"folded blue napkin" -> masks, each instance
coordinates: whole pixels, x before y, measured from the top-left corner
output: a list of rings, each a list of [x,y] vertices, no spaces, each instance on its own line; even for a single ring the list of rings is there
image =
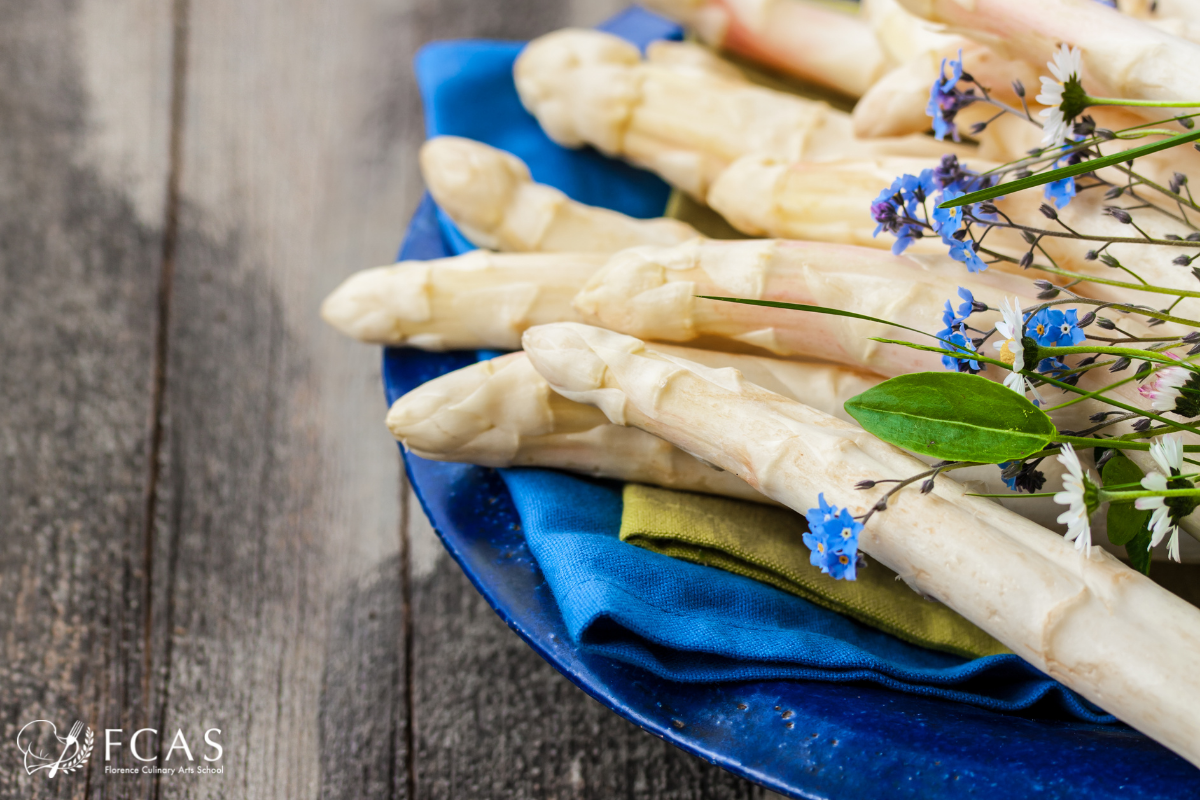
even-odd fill
[[[573,639],[581,648],[643,668],[668,679],[691,683],[775,679],[868,681],[910,693],[945,698],[1003,711],[1025,710],[1044,699],[1084,721],[1111,722],[1115,720],[1014,655],[998,655],[971,660],[918,647],[749,578],[667,557],[619,541],[622,498],[618,486],[545,470],[511,469],[500,471],[520,515],[529,546],[549,584]],[[578,200],[641,217],[662,215],[670,189],[656,177],[588,150],[570,151],[552,143],[520,105],[510,73],[521,43],[465,41],[429,44],[416,57],[417,78],[425,104],[428,135],[452,134],[475,139],[514,153],[527,162],[535,179],[555,186]],[[617,18],[607,28],[642,46],[653,38],[677,37],[679,29],[636,9]],[[405,250],[405,258],[431,258],[473,250],[445,215],[438,214],[442,250]]]

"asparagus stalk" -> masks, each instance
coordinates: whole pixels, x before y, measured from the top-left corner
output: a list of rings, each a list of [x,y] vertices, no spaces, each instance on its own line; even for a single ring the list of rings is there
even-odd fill
[[[928,164],[914,159],[884,159],[864,162],[790,163],[749,155],[732,164],[716,181],[709,194],[709,204],[739,230],[750,235],[790,238],[889,248],[895,239],[887,235],[873,236],[876,226],[869,207],[879,193],[896,176],[907,173],[916,174]],[[1044,201],[1039,192],[1020,192],[994,202],[1010,219],[1020,224],[1065,234],[1069,229],[1093,236],[1138,238],[1139,232],[1103,211],[1111,202],[1095,190],[1079,195],[1056,213],[1063,224],[1051,223],[1037,210]],[[1125,243],[1108,246],[1107,252],[1148,283],[1158,286],[1193,291],[1197,286],[1193,273],[1171,262],[1180,254],[1195,255],[1195,250]],[[1132,280],[1131,276],[1087,256],[1101,244],[1097,241],[1049,236],[1042,239],[1036,261],[1102,279]],[[1095,283],[1083,283],[1074,289],[1085,296],[1122,303],[1134,302],[1156,308],[1171,304],[1170,295],[1157,295]],[[1030,248],[1016,229],[995,228],[987,235],[986,246],[1016,259]],[[1141,214],[1137,223],[1149,236],[1160,239],[1181,229],[1175,222],[1160,214]],[[1184,318],[1200,318],[1200,299],[1184,298],[1172,312]],[[946,253],[947,246],[933,236],[915,243],[913,252]],[[992,268],[1031,275],[1013,263],[1000,262]],[[1173,325],[1158,331],[1183,330]],[[991,165],[978,163],[983,170]]]
[[[976,0],[966,3],[955,0],[899,0],[912,13],[986,44],[1002,55],[1040,65],[1049,61],[1053,51],[1061,42],[1081,48],[1085,85],[1092,95],[1147,100],[1188,100],[1195,91],[1194,75],[1200,70],[1200,46],[1098,5],[1091,0]]]
[[[643,0],[644,5],[686,25],[706,44],[752,59],[785,73],[835,90],[851,97],[859,97],[885,71],[888,65],[870,27],[855,15],[831,7],[801,0],[783,0],[748,5],[730,0]]]
[[[930,166],[930,161],[914,158],[898,158],[821,162],[793,162],[754,153],[738,159],[717,177],[708,195],[707,203],[738,230],[749,235],[849,244],[889,250],[894,240],[889,236],[874,236],[877,225],[869,209],[882,189],[890,185],[897,176],[907,173],[916,174]],[[947,248],[937,239],[915,241],[914,252],[945,253]]]
[[[700,235],[689,224],[666,218],[640,220],[606,209],[588,206],[573,200],[555,188],[534,182],[526,165],[516,157],[501,150],[465,138],[442,136],[428,140],[419,151],[422,174],[433,198],[472,243],[486,249],[520,252],[583,252],[612,253],[635,245],[674,245]]]
[[[1200,674],[1192,667],[1200,657],[1200,611],[1096,548],[1086,558],[1059,536],[984,499],[968,497],[952,480],[939,480],[929,495],[907,490],[893,497],[886,512],[872,517],[859,538],[859,548],[892,569],[924,593],[941,600],[1045,672],[1195,764],[1200,765],[1200,718],[1193,712],[1200,700]],[[819,492],[833,503],[863,513],[879,498],[880,490],[854,491],[856,481],[888,479],[920,472],[922,464],[904,453],[831,416],[748,383],[732,370],[714,370],[662,356],[636,339],[581,325],[559,324],[530,329],[523,340],[532,363],[559,394],[600,408],[612,422],[644,429],[701,458],[738,475],[770,497],[802,513],[816,506]]]
[[[777,356],[825,359],[889,376],[944,369],[938,354],[872,341],[872,337],[911,340],[918,337],[909,330],[861,319],[706,300],[702,296],[723,296],[820,306],[884,320],[915,330],[936,331],[945,299],[955,297],[959,286],[969,289],[978,300],[997,310],[1004,298],[1016,297],[1022,307],[1034,306],[1037,301],[1024,295],[1024,282],[1016,276],[989,271],[971,276],[949,259],[893,256],[877,250],[819,243],[767,240],[738,242],[697,241],[673,248],[638,248],[615,255],[576,296],[575,305],[585,321],[640,338],[693,344],[710,349],[767,351]],[[1089,416],[1110,409],[1096,400],[1084,400],[1055,415],[1062,429],[1081,430],[1089,427]],[[1150,408],[1131,382],[1111,389],[1110,396],[1130,407]],[[1103,369],[1085,373],[1078,384],[1091,392],[1111,383],[1115,377]],[[1114,315],[1117,326],[1135,336],[1149,333],[1136,319]],[[994,310],[972,317],[974,325],[984,331],[1000,317]],[[1127,453],[1145,472],[1156,469],[1146,451]],[[1182,521],[1188,532],[1200,532],[1200,514]],[[1106,431],[1115,435],[1131,432],[1131,422],[1113,424]],[[995,380],[1007,375],[993,369],[981,373]],[[1184,434],[1186,442],[1195,444],[1200,437]]]
[[[569,303],[576,292],[607,259],[603,254],[498,254],[485,251],[474,251],[457,257],[428,261],[408,261],[358,272],[341,284],[324,302],[320,311],[325,321],[344,334],[369,343],[412,346],[430,350],[488,347],[504,349],[518,349],[522,332],[531,325],[577,318]]]
[[[612,425],[602,413],[590,406],[573,402],[553,392],[521,351],[469,366],[421,385],[395,402],[386,417],[389,430],[408,450],[424,458],[496,467],[531,466],[558,468],[591,475],[772,503],[735,475],[717,470],[643,431]],[[847,420],[842,403],[879,382],[879,377],[829,364],[804,363],[667,346],[661,352],[716,367],[735,367],[757,383],[790,396],[801,395],[817,407]]]
[[[920,136],[864,141],[855,138],[850,117],[821,102],[807,100],[667,58],[679,45],[659,44],[644,62],[635,46],[618,38],[598,31],[562,30],[530,42],[515,64],[514,77],[522,101],[552,139],[568,148],[591,144],[606,154],[621,157],[657,173],[671,184],[703,201],[714,178],[742,154],[761,153],[793,161],[904,155],[934,158],[949,150],[967,155],[971,149],[939,142]]]
[[[390,432],[410,451],[423,458],[496,467],[531,466],[563,469],[584,474],[769,503],[773,502],[731,473],[719,471],[645,431],[611,424],[598,409],[562,397],[534,370],[525,353],[519,352],[480,362],[425,383],[396,401],[386,417]],[[733,368],[753,384],[802,403],[855,425],[844,409],[844,402],[880,382],[880,377],[834,364],[792,361],[655,344],[655,351],[666,357],[683,359],[714,369]],[[1021,514],[1053,529],[1061,508],[1046,497],[999,501]],[[955,471],[956,478],[982,493],[1007,492],[999,470],[989,465]],[[1051,485],[1061,483],[1061,467],[1051,459],[1041,465]]]

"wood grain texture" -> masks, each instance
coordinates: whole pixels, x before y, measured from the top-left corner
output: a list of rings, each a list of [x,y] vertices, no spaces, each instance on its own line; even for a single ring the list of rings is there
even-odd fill
[[[7,744],[0,752],[0,797],[479,798],[749,798],[769,795],[667,745],[600,707],[542,661],[499,621],[443,552],[404,488],[397,451],[384,430],[378,351],[340,339],[316,318],[319,302],[347,273],[391,260],[421,190],[415,157],[423,132],[410,58],[426,40],[458,36],[525,38],[568,24],[592,25],[618,9],[619,2],[435,0],[85,0],[24,3],[0,4],[0,321],[6,378],[0,381],[0,520],[1,735],[6,744],[30,718],[85,719],[99,736],[88,771],[49,780],[24,775]],[[174,730],[182,729],[199,755],[201,731],[221,728],[223,774],[167,777],[104,774],[103,729],[157,728],[142,748],[164,767]],[[111,764],[139,767],[123,749]]]
[[[0,386],[0,592],[0,797],[84,796],[94,775],[78,772],[49,783],[43,773],[27,776],[13,742],[19,727],[36,718],[56,719],[63,733],[75,718],[120,727],[141,724],[154,714],[143,691],[155,643],[146,637],[146,486],[163,209],[161,198],[166,183],[170,30],[169,4],[153,0],[107,2],[108,16],[100,20],[93,3],[0,1],[0,306],[0,346],[4,369]],[[97,94],[97,87],[123,81],[121,90]]]

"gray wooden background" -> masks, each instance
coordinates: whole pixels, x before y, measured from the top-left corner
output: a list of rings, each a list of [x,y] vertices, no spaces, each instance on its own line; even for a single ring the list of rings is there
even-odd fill
[[[410,63],[416,47],[435,38],[470,36],[525,38],[570,24],[593,24],[623,5],[621,0],[0,0],[0,643],[0,796],[7,798],[763,798],[766,793],[647,735],[587,698],[523,645],[485,605],[441,549],[403,482],[397,450],[383,427],[378,350],[341,339],[317,320],[320,299],[351,271],[389,262],[422,190],[414,159],[423,126]],[[40,717],[104,728],[176,730],[223,729],[223,774],[164,777],[104,774],[100,746],[83,772],[26,776],[13,738],[24,722]]]

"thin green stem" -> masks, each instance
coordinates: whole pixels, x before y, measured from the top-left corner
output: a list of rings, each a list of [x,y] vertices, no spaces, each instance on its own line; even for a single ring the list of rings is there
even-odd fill
[[[1113,98],[1098,98],[1085,95],[1084,99],[1087,105],[1125,106],[1134,107],[1188,108],[1200,108],[1200,102],[1174,101],[1140,100]]]
[[[1096,354],[1122,356],[1133,359],[1180,366],[1194,372],[1200,372],[1200,367],[1146,350],[1135,348],[1085,346],[1051,347],[1038,347],[1039,357],[1089,354]]]
[[[1068,436],[1056,433],[1055,439],[1060,442],[1090,448],[1101,447],[1122,450],[1148,451],[1152,445],[1147,442],[1135,442],[1118,439],[1098,439],[1083,437]],[[1200,452],[1200,445],[1182,445],[1185,452]]]
[[[1121,491],[1111,492],[1101,489],[1099,493],[1100,502],[1117,502],[1148,497],[1200,497],[1200,487],[1191,489],[1179,489],[1160,491]]]

